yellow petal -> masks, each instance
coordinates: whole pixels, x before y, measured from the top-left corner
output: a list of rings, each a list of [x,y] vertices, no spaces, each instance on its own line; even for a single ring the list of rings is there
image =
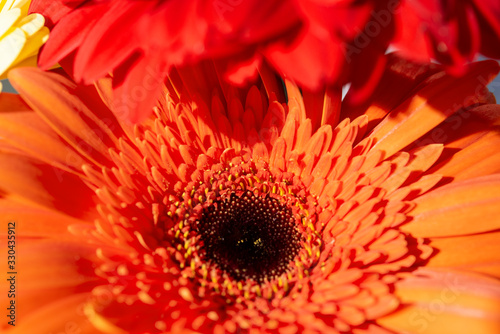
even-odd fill
[[[1,0],[0,3],[0,12],[3,12],[17,8],[22,10],[22,15],[26,15],[30,4],[32,0]]]
[[[19,28],[10,28],[5,37],[0,40],[0,74],[3,74],[15,61],[18,57],[27,41],[25,33]]]
[[[42,45],[47,41],[49,34],[49,30],[47,27],[43,27],[28,39],[21,52],[15,61],[12,65],[17,67],[22,62],[27,59],[31,57],[35,57],[35,62],[39,50]],[[35,65],[36,66],[36,61]]]
[[[29,38],[30,37],[40,30],[44,25],[45,21],[43,16],[40,14],[36,13],[28,15],[29,16],[25,17],[18,23],[18,27],[22,29],[26,34]]]
[[[4,36],[9,29],[14,25],[21,16],[21,11],[18,7],[13,9],[5,12],[0,13],[0,38],[4,37]]]

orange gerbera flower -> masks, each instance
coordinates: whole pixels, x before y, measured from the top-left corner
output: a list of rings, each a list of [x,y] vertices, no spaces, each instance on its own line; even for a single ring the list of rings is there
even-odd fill
[[[309,333],[441,333],[500,332],[500,219],[500,159],[499,108],[485,86],[500,69],[494,60],[471,64],[463,81],[450,77],[436,66],[418,66],[391,55],[376,95],[364,106],[343,106],[337,93],[303,94],[287,80],[285,93],[273,74],[264,70],[257,85],[247,90],[222,85],[208,64],[189,73],[186,69],[173,72],[152,117],[139,126],[121,125],[109,108],[110,81],[99,81],[95,88],[78,86],[62,75],[28,68],[14,70],[9,78],[21,95],[1,94],[0,134],[5,140],[0,158],[1,212],[3,224],[11,220],[17,224],[18,282],[16,327],[1,324],[10,333],[45,333],[70,331],[84,333],[250,332]]]

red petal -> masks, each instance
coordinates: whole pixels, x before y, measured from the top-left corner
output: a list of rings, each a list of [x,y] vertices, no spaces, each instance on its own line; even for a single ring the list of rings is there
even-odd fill
[[[82,79],[87,83],[91,83],[109,73],[131,55],[134,51],[140,47],[141,41],[137,39],[137,33],[135,28],[138,22],[154,4],[154,2],[132,1],[116,1],[112,4],[107,6],[106,10],[102,16],[87,34],[87,37],[79,49],[75,59],[75,77],[78,81]],[[102,14],[99,10],[95,14]]]
[[[266,52],[266,56],[278,71],[282,73],[287,77],[312,90],[317,90],[326,82],[334,81],[340,75],[341,67],[344,63],[344,49],[341,41],[332,36],[328,43],[313,31],[307,31],[292,45],[287,48],[273,48]]]
[[[158,99],[163,87],[163,81],[166,75],[166,69],[164,64],[158,62],[153,65],[143,58],[138,59],[128,71],[124,81],[114,87],[114,97],[112,110],[119,119],[129,123],[136,123],[144,120],[151,115],[153,106],[157,104]]]
[[[73,11],[62,17],[59,24],[54,27],[50,33],[50,37],[40,53],[39,64],[41,68],[47,70],[69,54],[81,45],[94,23],[103,13],[108,7],[107,5],[99,4],[92,6],[86,6],[79,10]]]
[[[46,21],[46,25],[50,28],[56,23],[63,17],[86,1],[87,0],[74,0],[70,1],[64,0],[32,0],[29,10],[29,13],[40,13],[45,17]]]

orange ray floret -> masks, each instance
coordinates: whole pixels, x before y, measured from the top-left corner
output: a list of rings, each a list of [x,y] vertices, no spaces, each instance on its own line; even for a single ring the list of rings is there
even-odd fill
[[[62,331],[70,320],[83,333],[249,332],[254,333],[390,333],[406,331],[411,333],[447,331],[497,333],[500,325],[499,258],[495,241],[500,225],[498,149],[491,148],[485,161],[470,154],[498,136],[499,108],[483,85],[500,71],[497,62],[474,63],[467,69],[467,82],[454,79],[437,67],[420,67],[391,55],[382,80],[406,73],[405,83],[385,105],[375,97],[364,105],[365,111],[344,105],[336,91],[304,96],[292,82],[285,81],[286,95],[276,77],[264,73],[254,87],[246,89],[225,85],[199,86],[198,82],[217,82],[213,65],[208,63],[190,72],[174,70],[150,118],[138,125],[123,124],[113,116],[109,81],[100,81],[93,87],[78,86],[62,74],[44,73],[36,69],[15,70],[10,78],[21,96],[1,94],[0,135],[5,138],[0,155],[0,216],[18,223],[20,270],[28,281],[19,286],[19,316],[16,328],[1,327],[9,333]],[[447,279],[461,283],[443,297]],[[378,88],[382,97],[394,91],[391,84]],[[468,122],[460,122],[460,132],[453,127],[465,114]],[[43,321],[54,312],[61,316]],[[192,82],[194,72],[199,80]]]

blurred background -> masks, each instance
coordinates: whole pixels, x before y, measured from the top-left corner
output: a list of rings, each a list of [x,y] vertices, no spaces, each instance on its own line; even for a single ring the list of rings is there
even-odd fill
[[[3,92],[15,92],[15,91],[6,78],[5,80],[1,80],[3,86],[2,91]]]

